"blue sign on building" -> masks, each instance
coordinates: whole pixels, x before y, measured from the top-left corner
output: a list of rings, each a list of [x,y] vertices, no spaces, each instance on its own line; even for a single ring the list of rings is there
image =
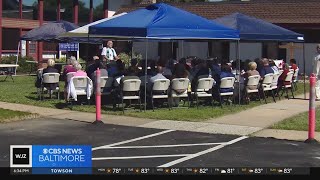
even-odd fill
[[[59,51],[78,51],[79,49],[79,44],[77,43],[59,43]]]

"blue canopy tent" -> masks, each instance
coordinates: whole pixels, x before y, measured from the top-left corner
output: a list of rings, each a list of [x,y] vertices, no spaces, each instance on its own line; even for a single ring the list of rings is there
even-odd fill
[[[281,27],[271,23],[252,17],[239,13],[235,13],[219,18],[213,20],[213,21],[228,27],[239,31],[241,40],[245,40],[266,41],[272,41],[295,42],[304,42],[304,37],[303,35]]]
[[[75,29],[79,27],[79,26],[69,22],[60,20],[62,21],[56,21],[47,23],[43,25],[28,32],[20,38],[21,40],[32,41],[46,41],[48,42],[57,41],[57,38],[59,35]]]
[[[238,31],[223,26],[199,16],[163,3],[149,5],[145,8],[137,10],[116,18],[89,27],[89,34],[99,35],[103,36],[125,38],[136,38],[159,39],[231,39],[235,40],[239,39],[239,35]]]
[[[91,35],[105,37],[120,39],[122,38],[127,39],[144,39],[146,42],[146,47],[148,46],[148,41],[153,39],[158,40],[162,40],[207,39],[239,40],[239,31],[231,29],[194,14],[163,3],[156,3],[158,4],[153,4],[141,9],[136,10],[124,15],[89,27],[89,36]],[[146,48],[146,58],[148,53]],[[147,67],[147,60],[146,65]],[[145,92],[146,94],[146,87]]]
[[[248,16],[244,14],[238,13],[233,13],[233,14],[218,18],[212,21],[228,27],[239,31],[240,35],[240,40],[249,41],[267,41],[288,42],[292,42],[303,43],[303,52],[304,74],[305,72],[305,57],[304,52],[305,54],[304,43],[304,35],[292,31],[284,28],[263,20],[253,17]],[[304,93],[306,96],[305,87],[305,77],[304,80]]]

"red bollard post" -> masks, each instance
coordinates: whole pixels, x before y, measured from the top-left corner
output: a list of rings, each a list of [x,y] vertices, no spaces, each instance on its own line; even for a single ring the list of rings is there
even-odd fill
[[[315,139],[315,130],[316,112],[316,106],[315,102],[316,96],[315,90],[316,80],[315,74],[312,73],[310,77],[310,86],[309,103],[309,124],[308,139],[304,142],[309,143],[317,143],[317,141]]]
[[[96,120],[92,123],[95,124],[103,124],[103,122],[101,120],[101,92],[100,81],[101,73],[99,67],[96,71],[96,84],[95,82],[96,91],[95,96],[96,94]]]

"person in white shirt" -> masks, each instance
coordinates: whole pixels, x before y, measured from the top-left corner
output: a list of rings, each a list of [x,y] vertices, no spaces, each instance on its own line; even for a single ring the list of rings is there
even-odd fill
[[[319,100],[320,100],[320,44],[317,45],[317,50],[316,54],[314,58],[313,68],[313,72],[315,75],[317,79],[315,90],[316,90],[316,99]]]
[[[157,75],[154,76],[150,78],[150,82],[153,83],[154,83],[155,80],[162,79],[168,79],[164,76],[163,75],[163,67],[161,66],[157,66],[157,71],[158,71]]]
[[[113,47],[113,42],[111,41],[107,41],[107,47],[103,47],[101,55],[103,59],[103,61],[108,63],[113,62],[114,62],[119,59],[115,50]]]

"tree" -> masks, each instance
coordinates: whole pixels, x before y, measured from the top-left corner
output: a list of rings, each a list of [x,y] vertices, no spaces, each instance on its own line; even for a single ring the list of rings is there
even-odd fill
[[[47,20],[56,20],[56,14],[57,4],[57,0],[45,0],[44,3],[44,19]],[[61,0],[61,9],[64,9],[64,12],[61,12],[61,19],[64,20],[71,22],[73,22],[73,0]],[[79,22],[89,22],[89,8],[85,7],[85,3],[81,1],[80,0],[78,4],[79,10],[79,15],[78,13]],[[33,5],[36,10],[37,10],[38,6],[37,5],[37,0]]]

